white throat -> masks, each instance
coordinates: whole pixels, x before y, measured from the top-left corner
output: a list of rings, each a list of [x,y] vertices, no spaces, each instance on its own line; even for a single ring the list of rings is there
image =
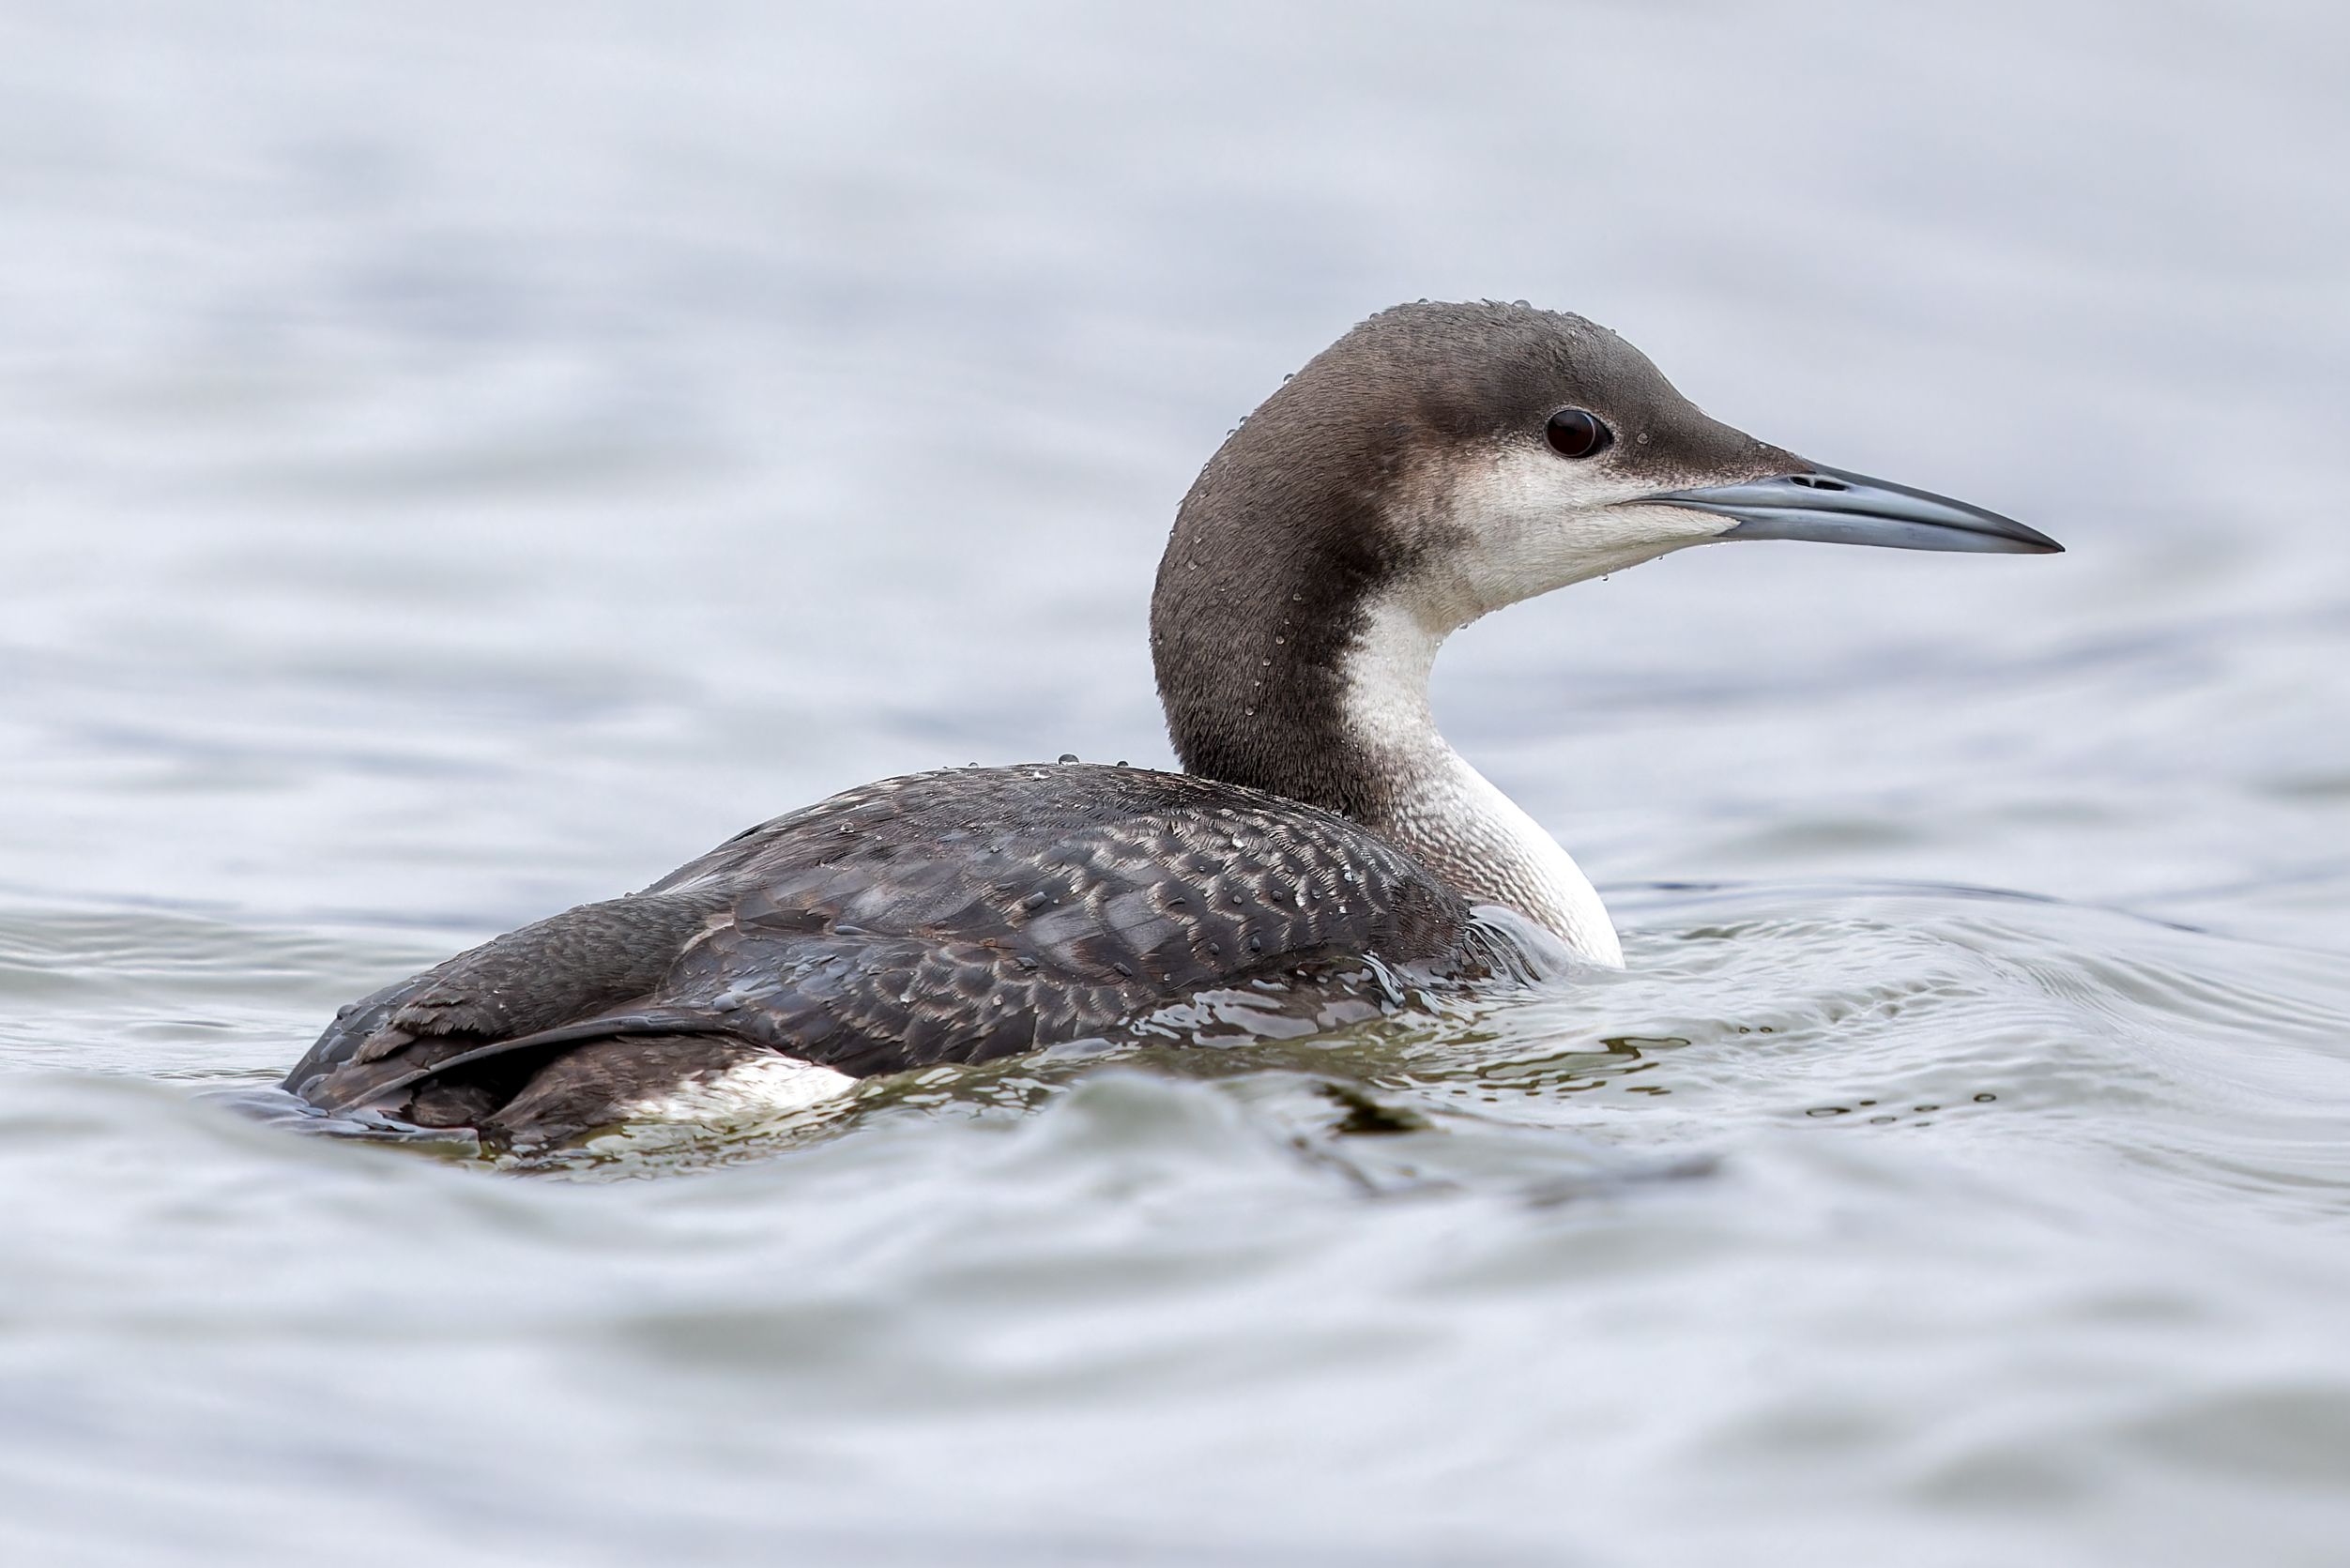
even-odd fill
[[[1346,728],[1367,751],[1393,800],[1381,820],[1366,824],[1392,838],[1442,874],[1473,902],[1504,905],[1549,930],[1580,957],[1621,967],[1623,952],[1611,921],[1592,883],[1558,842],[1451,748],[1437,730],[1427,697],[1433,662],[1446,631],[1433,629],[1399,601],[1389,600],[1369,606],[1359,639],[1342,665]]]

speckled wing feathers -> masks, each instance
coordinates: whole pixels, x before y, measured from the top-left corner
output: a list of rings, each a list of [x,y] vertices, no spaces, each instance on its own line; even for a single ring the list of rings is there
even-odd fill
[[[1289,801],[1186,775],[1081,765],[938,771],[868,784],[753,829],[629,898],[583,906],[510,934],[369,999],[336,1022],[288,1079],[288,1087],[329,1109],[368,1104],[461,1056],[470,1064],[516,1049],[635,1034],[728,1036],[861,1076],[942,1061],[978,1061],[1088,1036],[1201,990],[1329,960],[1439,966],[1458,956],[1468,912],[1457,896],[1412,858],[1343,818]]]

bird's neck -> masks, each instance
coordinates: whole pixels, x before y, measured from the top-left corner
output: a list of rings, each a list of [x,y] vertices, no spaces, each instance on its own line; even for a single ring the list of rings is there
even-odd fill
[[[1288,797],[1347,815],[1413,853],[1473,903],[1504,905],[1549,929],[1580,956],[1616,966],[1623,961],[1614,930],[1593,885],[1553,838],[1452,749],[1437,729],[1427,697],[1433,662],[1456,613],[1412,592],[1413,563],[1381,548],[1378,518],[1321,515],[1318,526],[1298,526],[1294,511],[1274,525],[1235,530],[1219,502],[1215,464],[1188,497],[1160,570],[1152,608],[1152,656],[1174,749],[1188,771]]]
[[[1577,953],[1601,963],[1621,966],[1621,945],[1602,902],[1585,874],[1552,836],[1447,744],[1434,723],[1428,696],[1433,662],[1446,632],[1430,629],[1400,602],[1366,605],[1355,640],[1340,664],[1338,718],[1368,773],[1383,782],[1379,806],[1361,819],[1439,870],[1473,902],[1507,906],[1548,928]]]

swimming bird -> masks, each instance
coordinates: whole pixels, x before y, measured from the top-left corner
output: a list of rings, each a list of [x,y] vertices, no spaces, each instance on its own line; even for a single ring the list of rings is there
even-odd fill
[[[1942,551],[2050,554],[2062,547],[2033,528],[1965,503],[1809,462],[1708,418],[1624,339],[1578,316],[1515,304],[1418,302],[1373,314],[1307,363],[1230,434],[1183,500],[1157,576],[1149,627],[1158,689],[1181,772],[1074,763],[935,770],[865,784],[753,828],[631,895],[575,907],[505,935],[345,1008],[284,1081],[316,1111],[473,1131],[490,1147],[546,1146],[645,1116],[694,1119],[818,1103],[865,1077],[1111,1036],[1203,992],[1267,985],[1320,998],[1391,998],[1398,979],[1464,988],[1523,975],[1558,956],[1620,966],[1619,940],[1594,886],[1557,842],[1445,742],[1429,709],[1430,668],[1446,635],[1496,609],[1695,545],[1734,540],[1804,540]]]

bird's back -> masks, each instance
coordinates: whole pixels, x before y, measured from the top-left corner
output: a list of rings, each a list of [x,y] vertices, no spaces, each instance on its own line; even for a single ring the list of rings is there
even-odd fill
[[[407,1120],[495,1128],[506,1136],[565,1134],[618,1116],[619,1103],[770,1057],[860,1077],[940,1062],[973,1062],[1106,1032],[1188,995],[1270,976],[1330,977],[1368,961],[1443,969],[1462,963],[1470,912],[1459,895],[1414,858],[1342,816],[1263,793],[1183,774],[1080,764],[941,770],[865,784],[747,830],[633,896],[580,906],[497,938],[345,1010],[287,1078],[287,1088],[323,1110],[377,1109]],[[563,1128],[513,1126],[514,1107],[535,1108],[559,1085]]]

